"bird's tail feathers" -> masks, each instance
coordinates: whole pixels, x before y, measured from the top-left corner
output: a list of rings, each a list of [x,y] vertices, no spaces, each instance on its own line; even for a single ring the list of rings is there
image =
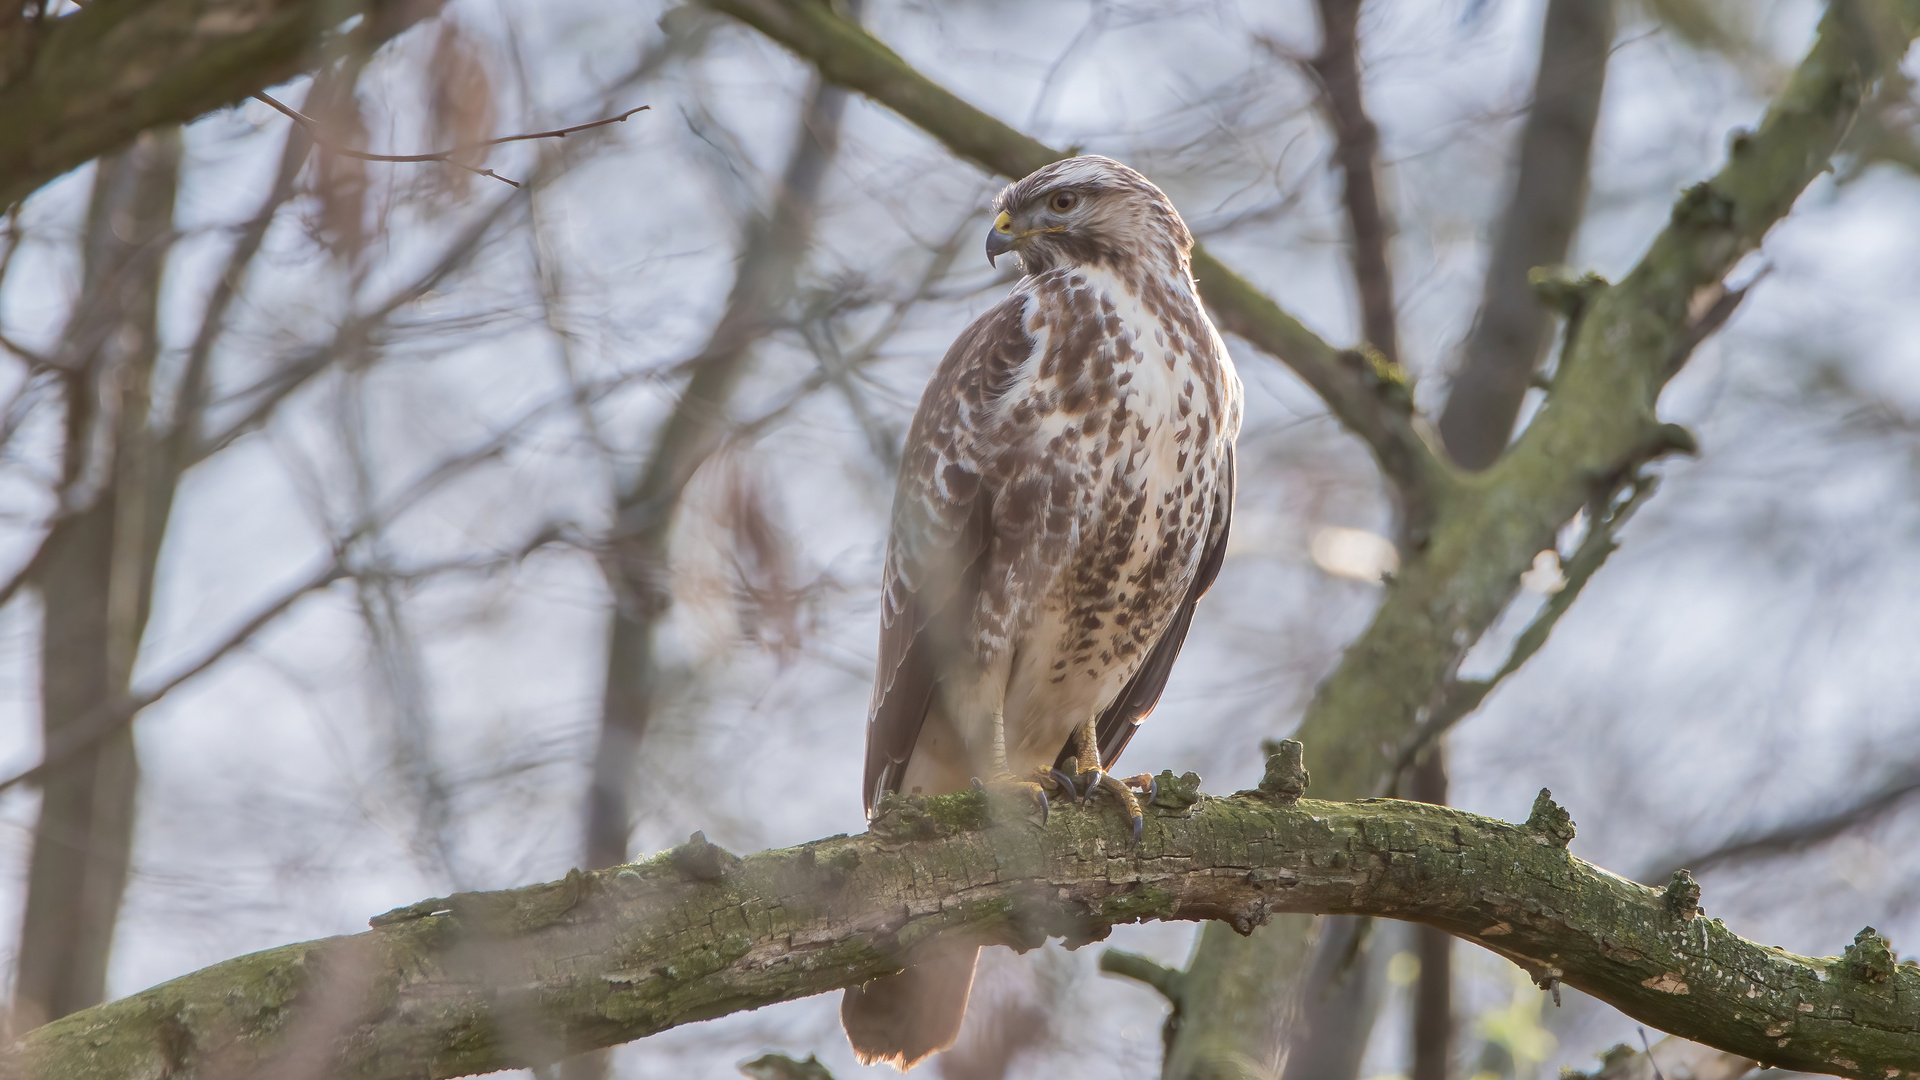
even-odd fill
[[[968,999],[979,949],[973,948],[919,960],[898,974],[875,979],[845,991],[841,1008],[843,1026],[857,1057],[863,1064],[888,1063],[904,1073],[929,1056],[951,1046],[958,1035]]]

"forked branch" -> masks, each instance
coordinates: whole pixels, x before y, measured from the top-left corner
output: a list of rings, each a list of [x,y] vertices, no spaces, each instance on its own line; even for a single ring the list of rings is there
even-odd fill
[[[503,136],[441,150],[414,154],[377,154],[342,145],[328,136],[321,122],[296,110],[263,91],[251,96],[275,109],[301,125],[315,144],[332,153],[365,161],[404,163],[440,162],[453,165],[479,175],[499,180],[515,188],[522,187],[521,183],[500,175],[490,168],[481,168],[459,159],[475,151],[514,142],[564,137],[571,134],[622,122],[641,111],[648,111],[651,106],[638,106],[617,115],[559,129]]]

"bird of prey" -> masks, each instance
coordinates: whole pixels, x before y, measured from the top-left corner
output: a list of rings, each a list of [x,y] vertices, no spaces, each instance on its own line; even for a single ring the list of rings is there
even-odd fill
[[[1107,772],[1162,692],[1198,600],[1216,577],[1224,555],[1234,488],[1233,446],[1242,416],[1242,389],[1225,346],[1202,308],[1190,270],[1191,235],[1166,195],[1136,171],[1108,158],[1082,155],[1045,166],[998,194],[986,255],[1017,254],[1025,274],[1009,296],[971,324],[948,350],[921,399],[904,449],[885,564],[878,672],[869,715],[864,795],[869,816],[884,792],[935,795],[979,785],[1021,785],[1044,804],[1044,785],[1082,797],[1102,792],[1126,809],[1138,838],[1142,814],[1131,789],[1151,783],[1145,775],[1124,782]],[[842,1023],[863,1062],[888,1061],[903,1071],[954,1041],[964,1012],[978,949],[970,946],[944,955],[916,954],[906,971],[847,989]]]

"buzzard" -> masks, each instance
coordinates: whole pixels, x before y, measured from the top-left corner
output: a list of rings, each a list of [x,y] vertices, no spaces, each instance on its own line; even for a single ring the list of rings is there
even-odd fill
[[[944,357],[918,405],[904,452],[885,563],[878,670],[868,723],[864,797],[869,815],[885,792],[942,794],[980,784],[1021,785],[1045,805],[1044,787],[1083,797],[1102,791],[1128,811],[1137,840],[1143,819],[1131,787],[1146,787],[1146,775],[1124,782],[1107,772],[1162,692],[1199,600],[1222,566],[1233,499],[1235,438],[1242,420],[1242,388],[1221,338],[1203,311],[1190,270],[1191,236],[1169,199],[1141,174],[1107,157],[1082,156],[1051,163],[1005,189],[996,199],[986,255],[1018,253],[1025,275],[1008,297],[968,326]],[[977,948],[920,957],[907,970],[846,991],[842,1022],[862,1062],[888,1061],[904,1070],[953,1041],[965,1009]]]

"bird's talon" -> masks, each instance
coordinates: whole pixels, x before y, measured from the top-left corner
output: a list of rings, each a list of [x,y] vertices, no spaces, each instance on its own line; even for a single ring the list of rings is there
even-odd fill
[[[1079,802],[1083,805],[1089,800],[1107,777],[1103,769],[1095,768],[1080,773],[1079,780],[1082,785],[1079,796]]]
[[[985,792],[985,786],[979,777],[972,777],[971,782],[972,788],[976,791]]]
[[[1072,778],[1058,769],[1050,769],[1047,774],[1053,782],[1065,791],[1070,799],[1079,798],[1079,792]]]
[[[1136,847],[1140,846],[1143,835],[1144,820],[1141,815],[1136,814],[1131,818],[1133,844]]]

